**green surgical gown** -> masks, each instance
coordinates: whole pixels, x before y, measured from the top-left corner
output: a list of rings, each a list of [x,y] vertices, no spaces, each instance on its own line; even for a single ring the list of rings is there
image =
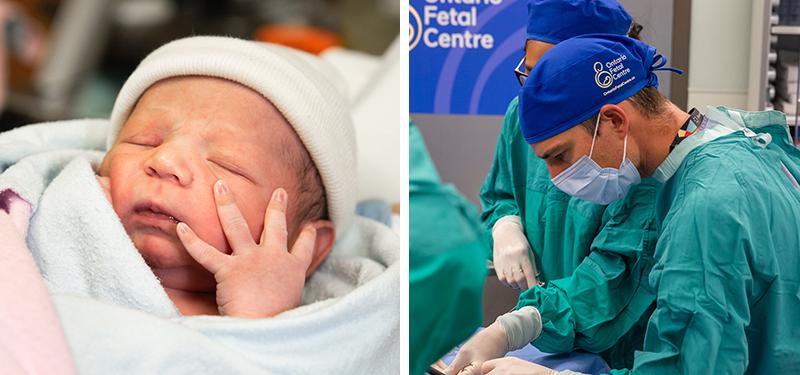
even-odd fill
[[[442,184],[428,154],[420,132],[414,125],[410,123],[409,136],[409,220],[410,224],[409,251],[410,314],[409,323],[410,367],[411,374],[422,375],[428,366],[473,334],[482,321],[482,292],[486,273],[485,240],[476,209],[451,186]]]
[[[510,103],[498,141],[494,162],[481,191],[484,224],[488,231],[500,217],[513,214],[523,218],[526,233],[543,280],[547,282],[544,287],[535,287],[521,293],[517,308],[527,305],[540,309],[543,321],[543,333],[533,344],[542,350],[552,352],[568,352],[579,349],[600,353],[612,367],[632,366],[634,350],[641,349],[646,321],[653,307],[656,294],[647,286],[647,278],[653,263],[656,236],[655,217],[655,198],[660,184],[652,179],[645,179],[625,198],[606,207],[571,197],[553,185],[544,161],[536,157],[521,135],[515,99]]]
[[[656,308],[648,323],[643,350],[636,353],[633,373],[738,374],[800,374],[800,184],[800,151],[792,145],[787,133],[785,119],[781,112],[741,112],[740,123],[760,133],[769,133],[773,140],[765,148],[739,131],[698,146],[686,155],[674,175],[666,182],[657,202],[657,215],[660,233],[655,254],[656,263],[650,275],[650,283],[658,291]]]
[[[645,179],[635,186],[624,199],[610,204],[605,212],[603,225],[591,245],[591,252],[569,277],[550,281],[545,286],[528,289],[520,295],[517,307],[534,306],[540,311],[543,322],[542,334],[532,343],[540,350],[553,353],[568,352],[579,349],[600,353],[612,367],[632,366],[634,350],[641,350],[646,321],[652,311],[655,293],[648,285],[648,276],[654,264],[653,253],[655,249],[657,233],[655,213],[656,197],[660,184],[653,179]]]

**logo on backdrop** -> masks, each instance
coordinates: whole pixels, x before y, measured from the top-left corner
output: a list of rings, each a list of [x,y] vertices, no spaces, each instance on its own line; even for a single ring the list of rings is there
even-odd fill
[[[417,45],[421,38],[423,30],[422,29],[422,22],[420,18],[419,14],[413,6],[409,4],[409,51],[413,50]]]
[[[409,4],[410,42],[411,50],[421,41],[427,48],[435,48],[450,49],[457,48],[490,50],[494,48],[494,35],[487,33],[473,32],[478,25],[478,13],[479,5],[471,5],[466,8],[452,4],[437,5],[435,0],[427,0],[422,9],[422,17],[413,5]],[[485,0],[485,5],[494,6],[501,4],[503,0]]]
[[[415,113],[503,115],[509,103],[518,93],[519,85],[513,73],[514,68],[524,52],[527,18],[526,2],[517,0],[409,0],[409,36],[410,112]]]

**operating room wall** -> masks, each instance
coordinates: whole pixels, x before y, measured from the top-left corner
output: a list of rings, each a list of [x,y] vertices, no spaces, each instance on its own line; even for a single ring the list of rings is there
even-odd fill
[[[489,169],[493,156],[497,138],[502,124],[502,116],[442,115],[434,115],[412,114],[411,118],[418,126],[423,135],[430,154],[443,181],[453,183],[462,194],[479,207],[479,202],[478,198],[480,187]]]
[[[702,109],[707,105],[721,105],[745,109],[747,105],[747,96],[749,73],[751,18],[753,2],[765,0],[694,0],[692,4],[691,30],[689,45],[689,73],[688,106]]]
[[[624,7],[633,17],[634,21],[642,25],[643,27],[640,37],[643,41],[652,45],[658,49],[659,53],[667,57],[671,63],[672,49],[673,1],[653,0],[648,1],[634,0],[620,0]],[[669,97],[670,94],[671,84],[668,73],[659,74],[659,91]]]
[[[424,137],[430,153],[443,181],[452,183],[471,201],[479,207],[479,190],[493,159],[496,142],[502,123],[502,116],[441,115],[411,114],[411,118],[419,127]],[[642,33],[643,40],[654,45],[663,54],[670,58],[672,47],[673,0],[622,0],[621,2],[639,24],[644,26]],[[662,79],[659,90],[666,95],[670,94],[670,79]],[[522,50],[523,41],[519,41]]]

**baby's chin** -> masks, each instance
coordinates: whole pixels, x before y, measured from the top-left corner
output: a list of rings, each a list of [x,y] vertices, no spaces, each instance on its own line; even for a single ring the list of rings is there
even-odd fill
[[[193,264],[193,260],[175,235],[170,235],[156,230],[138,229],[129,234],[136,248],[151,268],[171,268],[184,267]]]

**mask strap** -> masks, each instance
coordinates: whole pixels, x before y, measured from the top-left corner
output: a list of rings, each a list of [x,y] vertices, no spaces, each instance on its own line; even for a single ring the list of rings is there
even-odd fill
[[[622,162],[624,162],[626,158],[627,154],[627,142],[628,134],[627,132],[624,141],[623,155],[623,159]]]
[[[600,114],[601,113],[598,113],[594,131],[593,138],[590,150],[589,158],[591,158],[595,144],[595,142],[599,126]]]
[[[589,159],[592,156],[596,138],[599,126],[600,115],[598,112],[598,115],[593,136],[593,138],[590,150]],[[625,137],[624,139],[623,156],[623,163],[626,158],[627,154],[627,144],[628,132]]]

